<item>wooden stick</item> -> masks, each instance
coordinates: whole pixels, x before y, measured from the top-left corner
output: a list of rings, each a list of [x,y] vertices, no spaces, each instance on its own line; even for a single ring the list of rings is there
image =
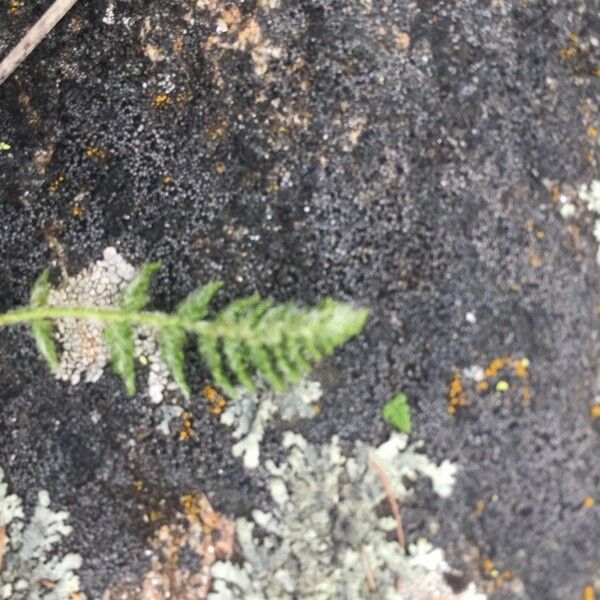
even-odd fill
[[[2,569],[6,540],[7,536],[6,535],[6,529],[3,525],[3,527],[0,527],[0,571],[1,573]]]
[[[396,522],[396,531],[399,544],[404,548],[405,546],[405,541],[402,522],[398,503],[390,481],[382,466],[374,459],[369,460],[371,466],[375,471],[383,486],[387,496],[393,516]]]
[[[37,22],[25,35],[21,40],[5,58],[0,64],[0,86],[28,56],[75,4],[78,0],[56,0],[44,14],[43,14]]]
[[[360,556],[367,583],[371,591],[376,591],[378,587],[368,561],[364,546],[361,549]]]

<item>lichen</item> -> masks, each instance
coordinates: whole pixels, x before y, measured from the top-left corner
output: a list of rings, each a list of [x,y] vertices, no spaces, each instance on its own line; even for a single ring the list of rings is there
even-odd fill
[[[222,414],[220,419],[223,424],[235,428],[232,435],[238,442],[232,446],[232,454],[237,457],[243,457],[244,466],[249,469],[258,467],[260,460],[260,444],[263,438],[266,426],[275,414],[279,414],[282,419],[289,420],[300,418],[311,418],[316,414],[313,407],[322,395],[320,384],[312,381],[304,380],[286,392],[280,393],[264,388],[253,394],[240,389],[239,398],[234,403],[230,403]]]
[[[111,246],[104,250],[102,259],[93,263],[75,276],[65,278],[59,287],[50,292],[48,306],[90,306],[102,308],[116,308],[123,293],[136,275],[136,268],[129,263]],[[95,382],[99,380],[109,362],[109,354],[102,335],[106,324],[92,320],[58,319],[56,323],[55,337],[61,346],[60,364],[56,374],[57,379],[64,380],[76,385],[82,380],[89,382]],[[157,404],[161,403],[166,390],[174,391],[178,387],[169,377],[169,371],[161,358],[154,336],[142,327],[137,329],[135,343],[135,354],[140,363],[148,366],[148,394],[151,402]]]
[[[586,202],[589,210],[595,214],[596,218],[594,225],[593,233],[596,240],[600,245],[600,180],[593,180],[590,185],[584,184],[579,187],[578,190],[579,197]],[[598,249],[596,260],[600,265],[600,246]]]
[[[104,600],[165,600],[169,598],[180,600],[204,600],[212,587],[211,568],[216,561],[230,558],[234,552],[235,529],[234,522],[214,510],[204,494],[194,492],[184,495],[181,499],[184,514],[177,513],[171,522],[160,527],[149,543],[150,567],[140,582],[124,582],[105,592],[103,596]]]
[[[39,491],[38,502],[31,519],[26,523],[21,499],[13,494],[7,494],[7,484],[3,482],[4,473],[0,468],[0,598],[4,600],[64,600],[74,596],[79,590],[79,580],[76,574],[82,563],[81,557],[73,552],[62,556],[58,555],[55,547],[73,530],[67,523],[68,513],[64,511],[55,512],[49,508],[50,500],[47,491]]]
[[[349,453],[344,453],[337,437],[322,446],[312,445],[299,435],[287,432],[282,442],[289,455],[280,466],[268,460],[265,465],[270,477],[270,490],[274,505],[273,512],[253,511],[251,519],[241,518],[236,521],[238,541],[244,561],[241,565],[220,561],[212,569],[214,585],[210,598],[214,600],[283,600],[295,598],[354,600],[358,598],[423,600],[434,593],[462,600],[484,599],[471,586],[462,593],[453,594],[442,576],[448,569],[441,551],[422,544],[410,545],[407,552],[393,533],[400,537],[401,524],[396,516],[378,516],[382,506],[393,503],[389,494],[403,502],[412,494],[407,483],[415,480],[419,474],[429,477],[436,492],[444,498],[451,494],[457,468],[446,460],[438,466],[418,451],[419,445],[409,445],[406,435],[395,433],[377,449],[357,441]]]

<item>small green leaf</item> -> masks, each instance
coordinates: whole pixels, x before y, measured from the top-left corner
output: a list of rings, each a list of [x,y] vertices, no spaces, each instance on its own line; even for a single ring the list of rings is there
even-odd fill
[[[167,327],[160,330],[157,335],[161,357],[178,386],[186,398],[189,398],[191,392],[185,374],[185,360],[184,347],[187,337],[185,331],[177,327]]]
[[[106,329],[104,333],[104,339],[109,351],[109,354],[114,372],[123,379],[129,395],[134,396],[136,392],[136,388],[135,365],[134,361],[135,347],[132,328],[128,324],[122,323],[112,323]]]
[[[138,274],[125,291],[121,303],[121,308],[125,311],[130,312],[141,311],[146,307],[150,300],[150,296],[149,291],[152,280],[155,275],[161,267],[161,262],[146,263],[141,267]]]
[[[5,142],[0,142],[0,151],[8,151],[11,149],[11,145]]]
[[[194,321],[203,319],[207,314],[211,302],[216,293],[225,285],[221,281],[217,281],[206,284],[193,292],[185,299],[180,303],[177,309],[177,314],[184,319]]]
[[[58,369],[59,365],[59,361],[55,343],[53,337],[53,331],[51,323],[47,321],[34,321],[31,325],[32,336],[41,355],[46,361],[54,374]]]
[[[382,411],[382,417],[389,423],[398,430],[407,434],[411,432],[412,428],[411,411],[405,394],[400,393],[386,403]]]
[[[49,295],[51,290],[50,275],[49,269],[45,269],[33,285],[30,295],[30,305],[33,307],[38,307],[45,306],[47,303]]]

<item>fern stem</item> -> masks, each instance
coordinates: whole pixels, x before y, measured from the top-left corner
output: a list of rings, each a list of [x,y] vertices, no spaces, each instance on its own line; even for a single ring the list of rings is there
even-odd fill
[[[171,326],[182,328],[189,332],[198,334],[205,333],[220,335],[227,335],[227,328],[214,326],[217,325],[210,321],[194,321],[185,319],[175,314],[171,315],[166,313],[145,311],[139,312],[129,312],[117,309],[107,309],[91,307],[48,306],[34,307],[28,306],[9,311],[0,316],[0,327],[45,320],[66,319],[95,320],[110,323],[126,323],[132,325],[145,326],[158,330]]]
[[[186,319],[177,314],[150,311],[130,312],[117,309],[106,309],[94,307],[40,306],[28,306],[12,310],[0,315],[0,328],[18,324],[60,319],[94,320],[110,323],[124,323],[137,326],[145,326],[157,331],[170,327],[177,327],[195,335],[205,335],[217,338],[233,338],[237,340],[252,340],[259,336],[263,343],[277,344],[284,339],[289,323],[273,324],[259,329],[243,323],[236,323],[235,327],[227,323],[205,320],[194,320]],[[299,328],[294,332],[300,336],[304,334],[309,336],[314,332],[310,327],[306,327],[306,332]]]

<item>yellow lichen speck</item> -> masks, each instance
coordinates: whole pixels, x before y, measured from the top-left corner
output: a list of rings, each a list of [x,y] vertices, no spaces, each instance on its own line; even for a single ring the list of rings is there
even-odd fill
[[[448,412],[453,415],[454,415],[459,407],[464,407],[469,404],[461,377],[456,371],[452,377],[449,388],[448,399],[449,403],[448,408]]]
[[[179,434],[179,441],[186,441],[193,437],[194,433],[193,429],[192,416],[189,411],[184,411],[182,414],[182,428]]]
[[[584,499],[583,503],[583,507],[587,509],[588,509],[592,508],[595,504],[595,498],[592,496],[588,496]]]
[[[596,598],[595,592],[593,586],[586,586],[583,590],[582,599],[585,600],[595,600]]]
[[[225,408],[228,401],[213,387],[208,385],[203,388],[203,394],[207,400],[210,407],[211,413],[215,416],[220,416]]]

